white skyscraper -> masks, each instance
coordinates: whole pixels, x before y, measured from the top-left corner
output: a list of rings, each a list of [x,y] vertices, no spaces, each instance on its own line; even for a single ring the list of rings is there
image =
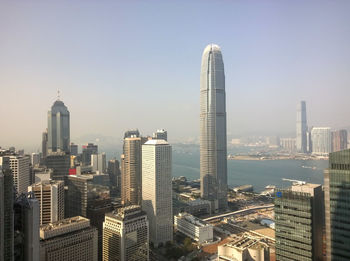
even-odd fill
[[[212,204],[211,210],[227,209],[227,146],[226,125],[225,82],[224,65],[220,47],[211,43],[204,50],[202,58],[200,81],[200,166],[201,194],[202,198],[209,200]]]
[[[28,156],[23,156],[12,155],[8,156],[5,156],[9,158],[9,166],[12,172],[14,181],[14,185],[18,193],[19,194],[28,192],[27,191],[28,187],[30,184],[30,157]]]
[[[91,157],[91,162],[92,170],[96,172],[97,171],[101,174],[106,172],[106,155],[105,153],[101,153],[99,154],[92,154]]]
[[[312,154],[318,155],[322,155],[326,156],[330,153],[332,148],[331,133],[331,129],[328,127],[315,127],[311,130],[312,150]]]
[[[148,140],[142,147],[142,208],[147,214],[149,220],[150,234],[150,240],[156,247],[161,243],[165,244],[168,241],[172,241],[173,229],[172,200],[172,176],[171,172],[172,160],[172,150],[170,145],[164,140]]]

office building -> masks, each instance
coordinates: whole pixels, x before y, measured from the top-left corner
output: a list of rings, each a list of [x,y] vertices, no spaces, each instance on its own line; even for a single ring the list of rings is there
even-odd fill
[[[120,197],[121,193],[121,174],[119,161],[115,159],[113,159],[108,161],[107,173],[108,173],[110,181],[110,195],[112,198],[119,197]]]
[[[105,153],[101,153],[99,154],[92,154],[91,157],[91,161],[92,171],[97,172],[101,173],[99,174],[106,173],[106,155]]]
[[[64,152],[69,153],[70,149],[69,144],[70,146],[70,114],[67,108],[62,101],[58,98],[54,103],[49,112],[48,110],[48,152]]]
[[[98,154],[98,145],[94,145],[93,143],[89,143],[86,145],[82,146],[82,162],[83,166],[90,166],[91,164],[91,155],[94,154]]]
[[[40,154],[38,153],[32,153],[31,156],[31,164],[34,168],[34,166],[39,166],[40,164]]]
[[[331,132],[332,140],[332,152],[335,152],[347,149],[348,138],[347,135],[347,130],[343,130],[345,129],[341,130],[338,130]]]
[[[41,162],[44,166],[45,164],[45,160],[48,153],[48,133],[47,128],[42,134],[42,162]]]
[[[103,223],[105,219],[105,214],[110,212],[113,211],[113,207],[111,201],[109,197],[108,197],[97,196],[89,200],[87,210],[87,218],[91,220],[90,221],[91,225],[97,228],[98,232],[98,260],[102,260],[102,255]]]
[[[29,186],[28,191],[34,192],[35,198],[39,201],[40,207],[40,225],[51,223],[64,219],[64,181],[56,181],[52,180],[50,181],[45,181],[39,182]]]
[[[321,185],[301,182],[293,184],[291,188],[287,189],[275,189],[275,236],[276,260],[301,260],[305,261],[322,260],[322,233],[324,221],[324,197]]]
[[[97,229],[90,226],[90,220],[83,217],[78,216],[47,224],[40,227],[40,261],[97,261]]]
[[[70,163],[70,155],[63,152],[56,152],[52,153],[49,153],[47,157],[46,158],[46,167],[53,170],[52,175],[52,179],[55,180],[65,180],[69,173]]]
[[[33,193],[26,193],[18,196],[14,204],[14,260],[23,261],[37,261],[39,256],[39,238],[40,216],[39,218],[40,211],[39,202],[35,197]]]
[[[326,238],[327,246],[326,250],[327,256],[327,261],[336,260],[350,260],[350,225],[349,225],[350,209],[350,149],[332,153],[329,156],[329,167],[325,171],[324,190],[325,188],[325,209],[326,231]]]
[[[78,145],[73,143],[71,143],[70,146],[70,155],[77,156],[78,154]]]
[[[142,186],[141,178],[142,166],[141,146],[142,144],[141,137],[132,137],[124,138],[123,153],[121,156],[121,162],[122,184],[121,193],[122,203],[125,205],[140,205],[142,200],[141,196]]]
[[[181,213],[175,216],[174,217],[174,224],[176,229],[185,235],[196,241],[200,244],[207,243],[213,241],[213,225],[210,224],[206,222],[187,213]]]
[[[167,131],[163,129],[159,129],[154,133],[153,134],[152,139],[162,139],[166,141],[167,141]]]
[[[331,131],[329,127],[315,127],[311,130],[312,150],[312,154],[322,156],[328,156],[328,155],[331,151],[331,144],[332,146],[331,137]]]
[[[119,209],[117,212],[106,214],[104,223],[103,224],[103,261],[117,260],[122,261],[128,261],[149,260],[149,226],[146,214],[141,210],[140,206],[132,205],[127,207]]]
[[[140,134],[138,129],[130,129],[132,130],[127,130],[124,134],[124,140],[125,138],[136,137],[140,137]]]
[[[296,130],[296,146],[297,152],[303,153],[307,153],[307,130],[308,132],[306,113],[306,103],[305,101],[301,101],[301,102],[297,104],[297,111]]]
[[[45,167],[36,167],[32,169],[32,170],[34,177],[34,182],[32,183],[37,183],[41,181],[50,180],[52,179],[53,170],[52,169],[48,169]]]
[[[280,145],[283,149],[284,150],[290,152],[295,152],[296,148],[296,139],[294,138],[280,138]]]
[[[234,239],[222,245],[218,246],[218,256],[217,260],[220,261],[270,261],[270,253],[268,244],[264,240],[260,238],[254,237],[246,233],[245,233],[241,235],[233,235]],[[279,259],[282,260],[288,260],[286,259]]]
[[[8,261],[12,261],[14,254],[14,213],[13,209],[14,199],[14,189],[13,191],[14,180],[10,166],[10,159],[7,157],[0,157],[0,260]]]
[[[30,169],[30,157],[28,156],[8,155],[9,161],[9,166],[12,172],[13,177],[14,181],[14,185],[18,194],[25,193],[26,193],[31,180]]]
[[[80,216],[87,217],[88,195],[91,185],[93,179],[93,175],[70,175],[67,179],[66,183],[68,188],[67,193],[65,199],[65,217],[69,217]]]
[[[170,145],[164,140],[148,140],[142,147],[142,208],[147,214],[150,226],[150,241],[157,247],[159,244],[168,242],[173,240],[173,226],[172,203],[172,150]]]
[[[201,191],[201,197],[212,202],[212,210],[215,211],[221,209],[223,210],[227,208],[227,147],[226,124],[226,111],[225,82],[224,65],[220,47],[210,43],[204,50],[202,58],[200,81],[200,169]]]

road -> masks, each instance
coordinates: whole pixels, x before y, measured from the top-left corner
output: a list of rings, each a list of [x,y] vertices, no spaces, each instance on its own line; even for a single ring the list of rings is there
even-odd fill
[[[223,218],[231,216],[238,214],[242,214],[246,212],[250,212],[250,211],[262,209],[273,208],[274,206],[274,204],[268,204],[270,205],[266,205],[254,207],[249,208],[236,211],[222,214],[215,216],[204,219],[202,220],[207,221],[209,221],[221,218]]]

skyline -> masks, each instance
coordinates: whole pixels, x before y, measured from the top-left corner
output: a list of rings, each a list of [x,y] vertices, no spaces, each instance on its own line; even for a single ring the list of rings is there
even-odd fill
[[[123,134],[127,129],[138,128],[142,133],[151,135],[156,129],[163,128],[169,132],[169,142],[199,138],[199,69],[201,53],[205,46],[213,42],[219,44],[225,57],[227,100],[227,124],[228,136],[256,133],[291,135],[295,132],[295,105],[302,100],[307,101],[308,126],[329,126],[333,128],[341,128],[350,126],[345,114],[350,108],[347,98],[350,93],[350,77],[346,74],[350,64],[350,53],[347,47],[350,43],[349,30],[346,26],[350,21],[346,11],[350,4],[337,0],[335,4],[324,1],[281,3],[270,1],[247,3],[243,1],[213,5],[206,1],[181,2],[176,4],[153,1],[147,4],[141,2],[127,3],[106,1],[104,5],[91,2],[83,3],[79,1],[72,3],[64,2],[47,4],[43,2],[15,4],[5,0],[0,16],[1,24],[7,25],[0,30],[6,40],[0,43],[2,55],[0,66],[4,76],[0,78],[0,88],[2,99],[0,105],[2,112],[12,108],[2,127],[1,147],[13,145],[20,148],[40,148],[41,134],[46,128],[47,112],[55,100],[57,89],[62,92],[61,99],[66,105],[71,114],[71,142],[95,142],[89,139],[84,140],[83,136],[105,136],[122,142]],[[214,18],[204,26],[201,18],[215,12]],[[207,30],[213,31],[209,38]],[[157,11],[154,17],[148,14]]]

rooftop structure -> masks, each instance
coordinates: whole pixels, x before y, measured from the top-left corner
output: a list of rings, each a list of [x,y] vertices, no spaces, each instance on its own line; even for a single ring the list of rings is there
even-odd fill
[[[235,236],[233,240],[225,244],[218,247],[218,259],[219,261],[223,260],[228,261],[228,260],[241,261],[264,261],[270,260],[269,247],[267,243],[263,239],[254,237],[245,233],[239,236]]]
[[[40,227],[40,238],[43,239],[47,239],[68,233],[90,227],[90,220],[86,218],[79,216],[74,217],[65,219],[52,223],[47,224]]]

